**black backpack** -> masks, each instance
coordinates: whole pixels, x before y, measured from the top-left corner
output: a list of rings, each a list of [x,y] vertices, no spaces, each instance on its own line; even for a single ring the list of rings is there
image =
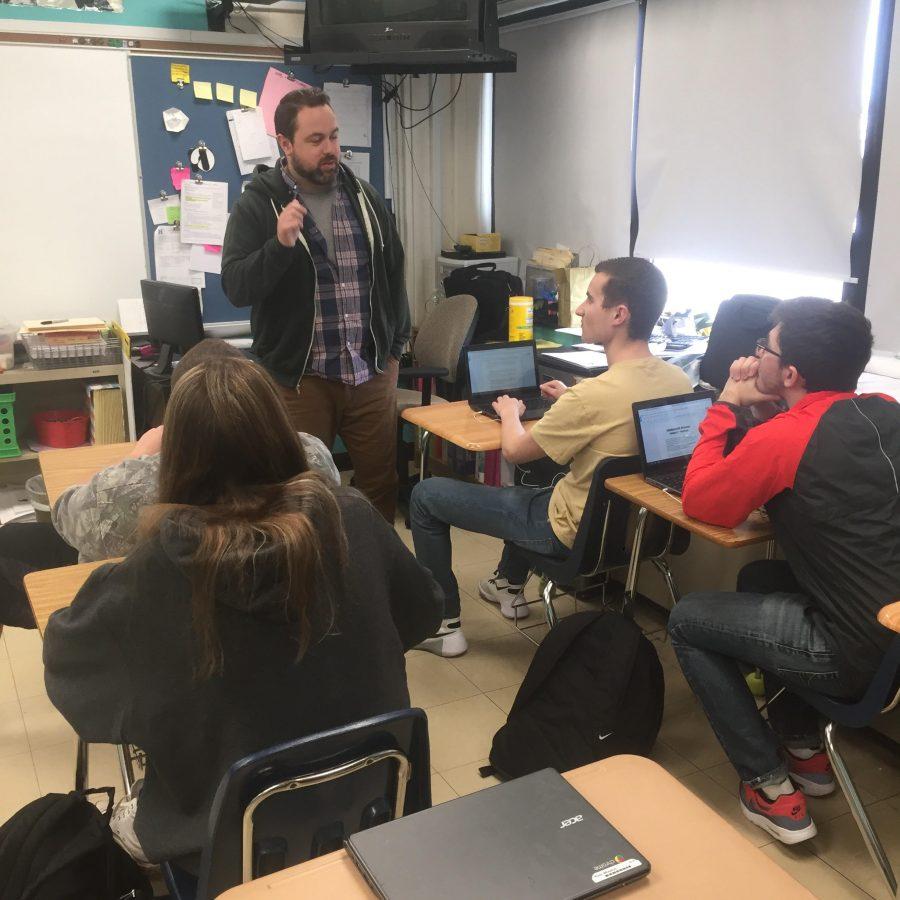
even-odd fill
[[[16,813],[0,828],[0,900],[118,900],[124,898],[151,900],[153,894],[149,882],[136,863],[115,843],[109,824],[113,801],[113,788],[91,791],[48,794],[31,802]],[[110,797],[107,813],[101,812],[85,795],[104,792]]]
[[[449,297],[465,294],[474,296],[478,304],[478,316],[472,343],[482,343],[492,341],[507,341],[508,335],[509,297],[521,295],[523,290],[521,278],[497,268],[496,264],[488,262],[454,269],[443,281],[445,295]]]
[[[634,622],[615,612],[581,612],[567,617],[550,631],[539,646],[513,704],[506,724],[494,736],[490,757],[491,767],[503,778],[516,778],[550,766],[561,773],[609,756],[621,754],[647,755],[651,751],[663,719],[664,677],[656,650]]]
[[[727,381],[731,365],[738,357],[755,355],[757,340],[766,336],[771,327],[770,316],[779,300],[771,297],[752,295],[736,295],[720,305],[711,331],[707,348],[699,367],[700,378],[720,391]]]

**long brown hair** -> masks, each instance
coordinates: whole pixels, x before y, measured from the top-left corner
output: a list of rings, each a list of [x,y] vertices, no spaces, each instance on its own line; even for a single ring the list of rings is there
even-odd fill
[[[274,569],[275,583],[283,586],[286,627],[293,628],[300,656],[305,652],[318,626],[331,617],[346,551],[340,511],[331,489],[308,466],[303,447],[270,377],[257,365],[245,359],[208,359],[194,367],[177,382],[166,410],[159,482],[160,511],[155,522],[167,517],[199,539],[190,566],[192,589],[192,622],[200,654],[195,668],[199,677],[206,678],[223,671],[224,658],[216,624],[216,595],[226,587],[229,591],[250,589],[256,577],[255,564],[263,550],[269,579]]]

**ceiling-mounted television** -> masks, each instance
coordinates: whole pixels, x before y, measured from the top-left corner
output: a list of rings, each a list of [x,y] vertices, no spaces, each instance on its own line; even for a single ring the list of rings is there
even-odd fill
[[[306,0],[303,47],[285,47],[285,62],[289,64],[347,66],[380,73],[431,73],[516,71],[516,54],[499,48],[496,0]]]

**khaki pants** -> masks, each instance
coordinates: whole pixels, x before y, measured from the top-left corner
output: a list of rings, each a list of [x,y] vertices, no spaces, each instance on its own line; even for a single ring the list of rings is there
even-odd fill
[[[390,357],[385,371],[364,384],[352,386],[307,374],[301,381],[299,391],[284,387],[279,388],[294,427],[320,438],[330,450],[339,434],[347,448],[353,464],[356,487],[364,493],[389,523],[393,524],[397,495],[396,441],[397,427],[396,391],[399,362]]]

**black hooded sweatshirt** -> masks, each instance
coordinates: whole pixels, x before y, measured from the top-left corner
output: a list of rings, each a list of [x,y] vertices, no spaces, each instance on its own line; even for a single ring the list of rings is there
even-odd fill
[[[123,562],[100,567],[92,574],[69,607],[54,614],[47,625],[44,644],[45,679],[49,697],[81,737],[89,742],[136,744],[147,753],[147,768],[134,828],[148,859],[158,861],[195,854],[204,844],[211,803],[222,775],[236,760],[274,745],[409,706],[404,651],[436,631],[444,605],[440,588],[371,505],[354,490],[337,489],[349,551],[343,593],[336,600],[333,626],[298,659],[298,647],[284,614],[284,592],[266,565],[265,551],[258,553],[251,588],[218,596],[215,613],[224,656],[224,673],[203,681],[194,676],[196,650],[192,629],[187,563],[197,538],[171,520],[164,520],[158,534],[137,547]]]

